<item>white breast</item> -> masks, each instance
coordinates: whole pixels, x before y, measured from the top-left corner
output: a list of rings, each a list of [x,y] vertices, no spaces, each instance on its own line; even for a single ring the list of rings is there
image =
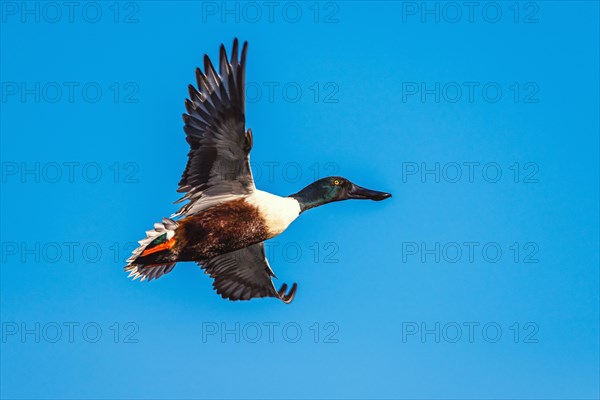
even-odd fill
[[[275,236],[283,232],[300,214],[300,206],[297,200],[287,197],[281,197],[264,191],[256,190],[246,198],[246,202],[256,207],[264,220],[270,235]]]

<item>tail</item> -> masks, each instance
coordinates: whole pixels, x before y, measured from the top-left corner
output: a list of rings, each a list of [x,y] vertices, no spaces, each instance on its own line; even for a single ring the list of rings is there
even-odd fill
[[[143,282],[145,279],[152,280],[172,271],[177,260],[179,246],[176,246],[176,242],[175,231],[178,226],[177,222],[170,219],[165,218],[160,222],[154,223],[154,229],[146,232],[147,237],[139,242],[140,246],[134,250],[131,256],[127,261],[128,265],[124,268],[126,272],[130,272],[129,277],[133,277],[134,280],[140,278]]]

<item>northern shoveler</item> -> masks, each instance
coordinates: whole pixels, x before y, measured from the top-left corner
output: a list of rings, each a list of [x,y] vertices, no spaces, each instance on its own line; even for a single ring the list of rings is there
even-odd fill
[[[265,256],[263,242],[280,234],[304,211],[327,203],[350,199],[369,199],[378,201],[391,197],[391,194],[365,189],[342,177],[329,177],[321,179],[290,196],[282,197],[256,189],[249,164],[249,155],[253,142],[252,130],[245,130],[245,73],[247,42],[242,45],[241,56],[238,60],[238,40],[234,39],[230,61],[222,44],[220,50],[218,74],[208,56],[204,55],[204,72],[196,68],[197,89],[189,84],[189,99],[185,99],[184,129],[190,148],[187,165],[180,180],[178,191],[186,194],[177,202],[189,201],[174,216],[177,220],[165,218],[150,230],[129,259],[125,269],[134,279],[151,280],[170,272],[178,261],[195,261],[214,279],[213,288],[224,298],[232,300],[247,300],[260,297],[276,297],[289,304],[295,296],[297,284],[293,284],[288,293],[286,283],[277,291],[271,279],[275,276]]]

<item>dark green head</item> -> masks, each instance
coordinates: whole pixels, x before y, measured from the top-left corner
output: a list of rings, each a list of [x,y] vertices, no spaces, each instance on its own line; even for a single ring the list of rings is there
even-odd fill
[[[290,196],[299,202],[302,211],[332,202],[353,199],[368,199],[378,201],[391,197],[391,194],[367,189],[361,187],[342,177],[334,176],[321,179],[309,185],[297,193]]]

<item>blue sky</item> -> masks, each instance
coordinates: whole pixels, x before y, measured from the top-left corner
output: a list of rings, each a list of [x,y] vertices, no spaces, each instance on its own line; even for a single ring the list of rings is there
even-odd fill
[[[70,8],[61,3],[1,2],[1,94],[2,224],[0,396],[10,398],[599,398],[599,349],[598,2],[483,2],[471,9],[462,3],[380,2],[282,2],[272,6],[259,2],[83,2]],[[342,175],[363,186],[394,193],[388,202],[340,202],[307,213],[266,247],[279,282],[299,282],[298,296],[290,306],[272,299],[238,303],[224,301],[212,291],[210,279],[193,263],[180,264],[170,275],[148,284],[128,281],[122,267],[134,244],[155,221],[176,211],[176,186],[186,161],[187,146],[182,129],[183,100],[204,52],[216,58],[220,42],[229,46],[234,37],[249,41],[247,124],[254,132],[253,164],[258,188],[285,196],[326,175]]]

